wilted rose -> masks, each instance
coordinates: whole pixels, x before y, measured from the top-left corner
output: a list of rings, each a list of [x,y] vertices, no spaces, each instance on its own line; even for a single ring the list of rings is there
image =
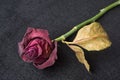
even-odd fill
[[[19,54],[22,59],[26,62],[33,62],[33,65],[39,69],[43,69],[47,67],[52,66],[55,62],[55,61],[57,58],[57,42],[52,42],[49,37],[48,31],[47,30],[32,28],[29,27],[26,32],[21,42],[18,43],[19,50]]]

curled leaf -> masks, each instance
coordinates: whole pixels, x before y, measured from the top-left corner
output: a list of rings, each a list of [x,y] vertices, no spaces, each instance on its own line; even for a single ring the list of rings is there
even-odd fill
[[[86,59],[85,58],[83,50],[78,46],[74,45],[68,45],[75,53],[76,56],[79,61],[80,62],[85,65],[86,69],[89,71],[90,71],[90,67]]]
[[[74,40],[73,39],[73,44],[76,44],[80,46],[89,51],[99,51],[104,49],[108,47],[110,47],[111,43],[106,32],[105,32],[100,23],[95,22],[91,23],[91,24],[86,26],[79,30]]]

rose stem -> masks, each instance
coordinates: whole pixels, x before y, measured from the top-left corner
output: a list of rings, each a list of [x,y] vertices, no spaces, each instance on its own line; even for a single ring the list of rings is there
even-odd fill
[[[71,30],[64,34],[56,38],[55,41],[62,41],[66,39],[66,38],[70,36],[75,32],[77,31],[84,26],[90,23],[95,21],[105,14],[107,12],[113,8],[119,5],[120,5],[120,0],[119,0],[115,2],[100,10],[100,12],[91,18],[88,19],[77,25],[71,29]]]

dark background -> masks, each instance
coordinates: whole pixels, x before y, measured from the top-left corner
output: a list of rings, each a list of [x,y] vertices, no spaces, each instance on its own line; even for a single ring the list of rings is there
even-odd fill
[[[53,39],[59,36],[68,31],[74,26],[83,21],[95,15],[101,9],[113,2],[116,0],[0,0],[0,80],[120,80],[120,6],[117,7],[113,9],[106,14],[101,18],[98,20],[103,26],[107,32],[112,42],[112,46],[109,48],[103,51],[97,52],[91,52],[85,51],[86,58],[91,66],[91,70],[92,74],[89,74],[85,68],[84,65],[79,63],[75,56],[73,51],[71,50],[65,45],[61,43],[58,44],[58,59],[55,64],[54,66],[41,70],[36,69],[32,64],[24,63],[18,55],[18,48],[17,44],[22,38],[28,26],[39,28],[47,29],[50,33],[50,37]],[[72,40],[74,36],[72,36],[67,40]]]

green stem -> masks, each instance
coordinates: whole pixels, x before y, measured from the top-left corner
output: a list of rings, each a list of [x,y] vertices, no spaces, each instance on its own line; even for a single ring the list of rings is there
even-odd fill
[[[100,10],[100,12],[91,18],[90,18],[79,24],[74,27],[69,31],[66,33],[55,39],[55,41],[60,41],[64,40],[68,37],[72,35],[73,33],[77,31],[84,26],[90,23],[95,21],[105,14],[107,12],[113,8],[119,5],[120,5],[120,0],[119,0],[115,2]]]

